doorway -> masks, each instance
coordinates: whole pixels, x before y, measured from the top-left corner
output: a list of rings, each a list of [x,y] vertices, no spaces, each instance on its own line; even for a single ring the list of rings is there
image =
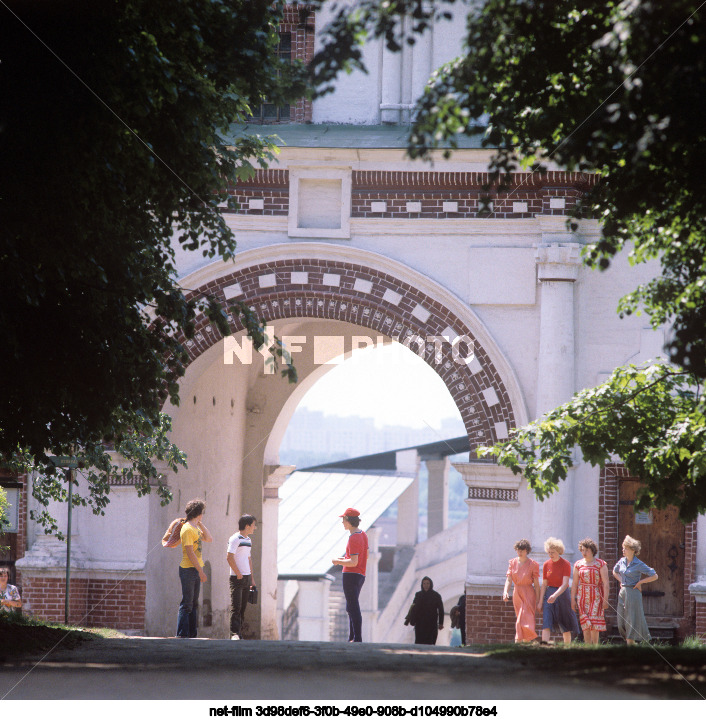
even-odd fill
[[[682,617],[684,610],[684,582],[686,546],[685,539],[685,527],[678,517],[677,507],[671,507],[636,513],[634,509],[635,498],[641,485],[640,481],[633,479],[621,479],[619,485],[618,558],[621,554],[620,545],[625,536],[629,535],[639,540],[643,546],[639,557],[659,574],[658,581],[647,585],[642,592],[645,615],[652,616]]]

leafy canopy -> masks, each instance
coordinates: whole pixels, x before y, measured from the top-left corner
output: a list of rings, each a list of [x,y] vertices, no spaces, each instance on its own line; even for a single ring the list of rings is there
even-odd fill
[[[614,452],[648,485],[640,503],[676,503],[685,520],[706,509],[704,454],[704,406],[695,388],[706,375],[706,195],[702,192],[706,147],[706,5],[698,0],[492,0],[470,4],[442,2],[429,5],[419,0],[361,1],[354,11],[341,7],[332,25],[328,41],[315,58],[314,76],[326,86],[336,65],[363,68],[359,41],[381,36],[393,51],[443,14],[468,10],[464,54],[434,73],[420,101],[408,140],[411,157],[427,157],[431,149],[454,142],[459,136],[483,133],[483,145],[496,149],[491,166],[498,182],[509,182],[509,172],[522,166],[541,172],[549,159],[567,170],[599,173],[600,181],[585,195],[573,214],[601,219],[601,240],[586,249],[586,262],[605,269],[615,254],[626,248],[632,264],[656,260],[662,272],[621,299],[619,313],[647,312],[653,326],[672,324],[669,352],[676,366],[621,370],[599,388],[578,394],[573,401],[522,430],[492,452],[519,473],[521,465],[540,498],[554,489],[571,464],[573,444],[579,445],[587,461],[601,464]]]
[[[559,482],[565,479],[579,447],[584,461],[601,466],[617,457],[646,484],[638,492],[637,509],[676,505],[683,521],[693,521],[706,503],[706,439],[705,404],[700,388],[692,374],[665,363],[656,363],[644,368],[630,366],[618,368],[604,384],[577,393],[571,401],[551,411],[541,418],[517,430],[510,442],[481,450],[480,455],[496,455],[499,463],[523,474],[538,498],[542,499],[558,489]]]
[[[220,137],[233,122],[244,122],[264,99],[280,104],[305,94],[304,68],[279,60],[276,51],[284,0],[44,0],[29,2],[9,0],[0,7],[0,157],[0,327],[2,334],[0,420],[0,457],[43,472],[33,489],[39,501],[61,496],[56,473],[47,460],[47,449],[58,455],[77,454],[90,471],[88,500],[98,512],[107,502],[108,474],[121,472],[103,451],[106,440],[129,458],[141,492],[157,471],[149,459],[153,453],[174,468],[184,462],[183,455],[166,441],[168,422],[159,412],[167,398],[178,403],[178,381],[188,360],[178,336],[192,337],[197,314],[204,313],[224,335],[230,333],[229,313],[261,344],[263,329],[251,309],[240,303],[224,309],[211,297],[193,298],[177,283],[176,256],[186,251],[229,260],[234,256],[235,240],[217,206],[226,200],[228,182],[250,175],[274,156],[270,139],[256,135],[242,136],[235,147],[225,147]]]

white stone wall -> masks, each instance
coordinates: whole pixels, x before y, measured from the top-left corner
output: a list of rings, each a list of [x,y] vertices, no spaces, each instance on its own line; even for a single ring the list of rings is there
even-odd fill
[[[463,37],[465,33],[465,17],[468,7],[467,3],[457,3],[443,8],[453,14],[450,20],[441,20],[431,29],[420,35],[406,34],[415,38],[414,46],[404,43],[401,53],[389,53],[383,40],[371,41],[363,48],[363,61],[368,73],[357,70],[348,75],[342,73],[336,81],[335,91],[314,101],[312,118],[314,123],[348,123],[368,125],[409,121],[411,107],[420,96],[432,72],[442,65],[461,54]],[[316,52],[321,48],[321,32],[331,20],[334,4],[325,4],[317,14]],[[355,0],[335,4],[341,6],[356,4]]]
[[[190,366],[183,381],[180,407],[164,409],[173,417],[172,439],[188,456],[188,468],[169,474],[169,484],[175,500],[152,521],[159,538],[170,520],[183,514],[186,503],[193,498],[202,498],[207,504],[204,522],[214,538],[213,543],[203,545],[203,560],[211,564],[211,586],[213,613],[213,627],[200,627],[198,635],[224,637],[227,633],[229,594],[226,552],[228,537],[238,530],[237,519],[246,510],[242,506],[242,459],[245,454],[243,443],[247,375],[223,364],[222,347],[215,347]],[[161,550],[156,559],[151,559],[148,587],[147,621],[150,632],[162,635],[174,635],[181,590],[178,576],[181,548]],[[255,534],[254,544],[259,543]]]

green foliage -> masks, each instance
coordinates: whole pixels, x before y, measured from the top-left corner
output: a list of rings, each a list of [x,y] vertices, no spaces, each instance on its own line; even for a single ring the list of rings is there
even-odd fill
[[[675,505],[683,522],[693,521],[706,507],[706,404],[695,375],[665,363],[655,363],[646,367],[629,366],[617,369],[604,384],[577,393],[571,401],[555,409],[539,419],[513,432],[509,441],[478,450],[480,456],[494,455],[499,463],[524,476],[538,498],[543,499],[555,491],[575,462],[576,448],[580,449],[584,462],[600,466],[619,457],[632,473],[644,481],[636,501],[637,510]]]
[[[497,182],[508,182],[508,172],[521,166],[541,171],[550,159],[568,170],[598,172],[602,180],[588,192],[573,213],[578,217],[596,217],[602,220],[602,239],[587,251],[587,261],[604,269],[616,253],[628,246],[632,263],[658,259],[663,273],[625,298],[621,304],[622,313],[633,313],[643,306],[655,327],[667,321],[673,322],[672,360],[706,378],[706,200],[702,191],[702,171],[706,157],[706,10],[698,0],[626,0],[622,2],[598,0],[489,0],[469,6],[464,54],[435,73],[421,100],[408,138],[411,157],[427,157],[431,149],[456,143],[458,136],[483,134],[483,146],[498,149],[491,164]],[[380,3],[364,0],[353,12],[341,8],[314,63],[314,77],[326,84],[336,64],[363,67],[356,39],[382,36],[393,51],[450,8],[450,1],[426,6],[419,0]]]
[[[0,487],[0,534],[4,533],[9,524],[8,511],[9,513],[9,504],[6,492],[4,488]]]
[[[682,519],[693,519],[706,505],[704,490],[704,405],[696,389],[706,375],[706,201],[702,180],[706,148],[706,6],[695,0],[494,0],[468,6],[464,54],[434,73],[419,104],[408,140],[411,157],[429,157],[431,149],[456,146],[459,135],[482,135],[483,146],[496,149],[491,164],[493,182],[509,187],[510,172],[522,167],[542,172],[550,160],[566,170],[599,173],[600,181],[588,190],[573,212],[575,218],[593,217],[601,220],[601,240],[585,250],[587,263],[605,269],[614,255],[626,248],[632,264],[656,260],[662,272],[621,299],[619,313],[647,312],[653,327],[671,323],[670,359],[684,370],[663,365],[643,370],[629,368],[617,371],[607,383],[576,395],[574,400],[515,433],[511,440],[492,449],[498,461],[518,471],[521,467],[540,499],[555,490],[571,465],[575,444],[588,462],[602,464],[614,453],[648,484],[638,505],[677,503]],[[340,9],[328,41],[315,58],[314,76],[325,80],[342,53],[350,67],[362,67],[355,46],[357,38],[385,37],[388,48],[396,49],[419,29],[450,6],[442,2],[430,6],[411,0],[381,3],[365,0],[354,11]]]
[[[9,526],[9,519],[8,515],[9,509],[9,504],[6,492],[1,486],[0,488],[0,534],[3,534]],[[8,550],[8,546],[0,545],[0,553],[3,553]]]
[[[208,258],[232,259],[236,242],[218,207],[227,197],[228,181],[248,176],[271,160],[276,149],[269,138],[249,134],[228,148],[220,141],[232,123],[244,123],[266,95],[270,103],[290,102],[306,93],[304,67],[279,60],[276,50],[284,0],[69,0],[31,2],[11,0],[0,7],[0,97],[0,155],[4,160],[0,183],[0,325],[3,341],[0,376],[4,380],[0,412],[0,458],[32,461],[43,475],[34,495],[43,500],[62,495],[55,477],[47,473],[47,449],[58,456],[79,447],[87,464],[96,463],[97,475],[90,475],[90,503],[99,511],[107,497],[107,462],[101,448],[106,441],[131,454],[135,479],[152,476],[144,453],[155,450],[176,461],[178,453],[165,450],[160,411],[167,399],[178,404],[178,382],[189,360],[179,336],[191,337],[201,312],[224,334],[231,333],[228,311],[256,338],[263,330],[257,317],[243,304],[225,310],[211,297],[193,297],[177,283],[177,253],[197,252]],[[151,438],[156,446],[142,447],[143,438]]]
[[[156,466],[164,466],[176,473],[180,467],[187,467],[186,455],[167,439],[171,427],[171,419],[165,414],[159,413],[159,425],[154,425],[149,417],[142,414],[134,414],[128,419],[116,419],[116,428],[137,421],[139,425],[130,428],[125,434],[118,437],[112,448],[101,442],[97,442],[80,447],[70,456],[78,463],[77,482],[87,481],[88,495],[83,497],[75,485],[71,499],[74,506],[91,507],[94,513],[102,515],[109,502],[111,480],[119,479],[123,485],[132,483],[137,489],[139,497],[151,492],[151,482],[156,482],[156,490],[163,506],[171,500],[171,492],[164,483],[164,475]],[[67,469],[55,466],[48,456],[37,458],[26,452],[14,454],[9,466],[17,473],[34,472],[32,494],[41,506],[46,506],[51,500],[68,501]],[[37,511],[30,511],[32,519],[43,525],[46,533],[56,533],[59,538],[63,538],[54,518],[45,510]]]

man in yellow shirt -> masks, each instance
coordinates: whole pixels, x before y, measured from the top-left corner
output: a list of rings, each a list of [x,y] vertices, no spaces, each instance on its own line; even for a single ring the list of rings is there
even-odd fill
[[[202,549],[202,542],[212,542],[213,538],[201,520],[205,512],[205,502],[195,499],[186,504],[185,513],[186,520],[182,527],[180,537],[183,554],[179,569],[179,573],[182,589],[182,599],[179,607],[176,637],[183,638],[194,638],[197,634],[198,602],[201,583],[206,581],[207,577],[203,570]]]

